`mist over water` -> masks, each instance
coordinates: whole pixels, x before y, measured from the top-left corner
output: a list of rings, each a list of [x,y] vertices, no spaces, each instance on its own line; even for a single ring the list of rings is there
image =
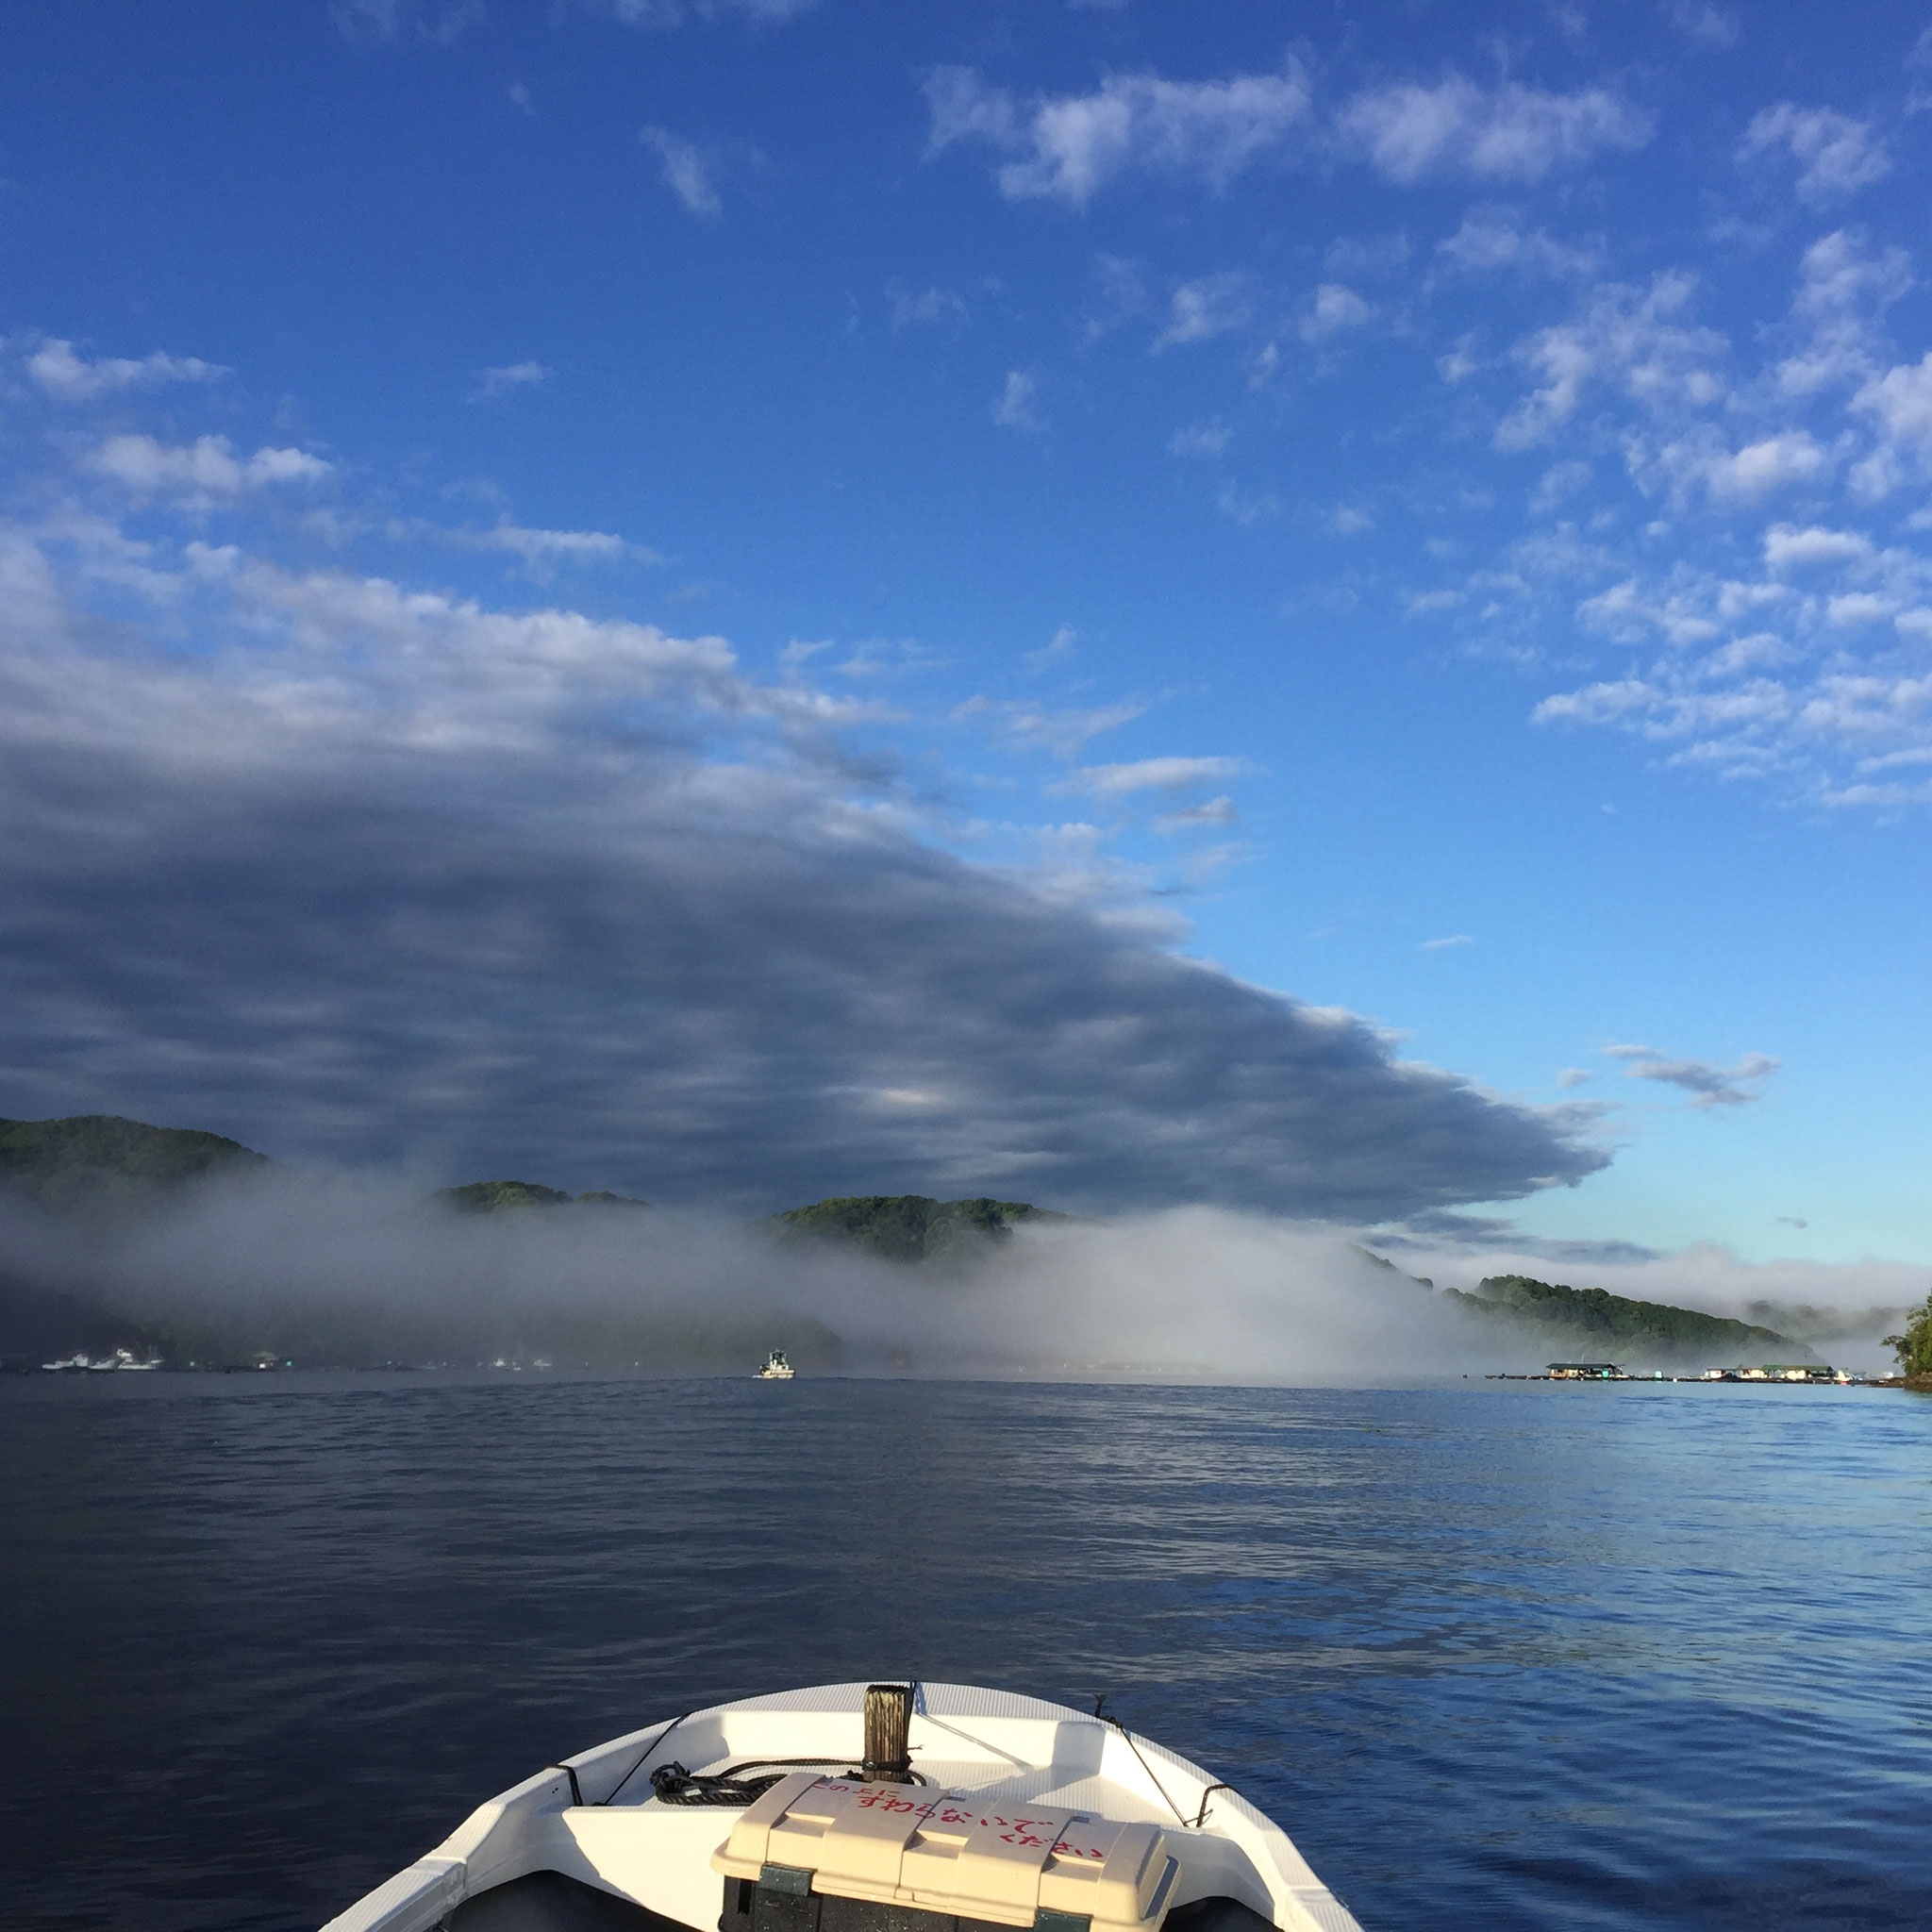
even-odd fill
[[[1108,1220],[1029,1224],[916,1265],[894,1264],[847,1242],[778,1238],[767,1225],[728,1217],[591,1205],[486,1214],[458,1212],[404,1179],[279,1173],[212,1182],[148,1213],[76,1226],[16,1207],[0,1230],[10,1268],[34,1282],[85,1295],[165,1339],[171,1364],[204,1366],[260,1350],[300,1361],[472,1365],[497,1360],[675,1370],[741,1369],[774,1345],[813,1372],[1142,1376],[1308,1385],[1407,1382],[1539,1365],[1542,1349],[1481,1330],[1417,1276],[1468,1289],[1488,1274],[1517,1272],[1776,1325],[1799,1309],[1855,1366],[1881,1366],[1884,1323],[1928,1286],[1924,1272],[1883,1263],[1857,1271],[1786,1264],[1752,1268],[1717,1250],[1579,1269],[1531,1254],[1396,1251],[1400,1266],[1380,1264],[1341,1229],[1199,1206]]]

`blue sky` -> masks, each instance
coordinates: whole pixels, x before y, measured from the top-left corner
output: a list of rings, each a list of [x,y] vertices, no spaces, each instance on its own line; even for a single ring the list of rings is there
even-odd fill
[[[1643,6],[591,4],[28,5],[11,13],[0,144],[11,1018],[0,1029],[0,1113],[117,1110],[233,1132],[271,1152],[723,1200],[914,1186],[1067,1202],[1215,1198],[1447,1239],[1727,1245],[1745,1259],[1932,1261],[1921,1064],[1927,1056],[1925,827],[1932,791],[1932,346],[1924,223],[1932,40],[1923,7]]]

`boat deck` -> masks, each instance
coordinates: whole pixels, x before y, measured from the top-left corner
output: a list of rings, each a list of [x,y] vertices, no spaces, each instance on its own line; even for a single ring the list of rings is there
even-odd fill
[[[697,1710],[643,1728],[566,1759],[481,1807],[440,1847],[333,1921],[324,1932],[428,1932],[445,1920],[467,1932],[490,1932],[501,1913],[482,1910],[491,1890],[544,1872],[628,1903],[691,1932],[716,1932],[723,1885],[710,1861],[739,1814],[730,1808],[666,1805],[652,1793],[651,1771],[675,1761],[705,1774],[748,1761],[806,1760],[833,1774],[858,1761],[865,1685],[855,1683],[790,1691]],[[1355,1922],[1276,1824],[1203,1769],[1110,1722],[1040,1700],[975,1687],[925,1683],[917,1688],[908,1737],[910,1763],[930,1792],[970,1794],[976,1804],[1033,1807],[1158,1826],[1180,1867],[1170,1902],[1176,1911],[1204,1900],[1225,1900],[1289,1932],[1359,1932]],[[597,1918],[535,1916],[537,1887],[522,1886],[532,1910],[502,1925],[596,1924]],[[570,1890],[571,1909],[602,1909]],[[1170,1914],[1179,1927],[1200,1913]]]

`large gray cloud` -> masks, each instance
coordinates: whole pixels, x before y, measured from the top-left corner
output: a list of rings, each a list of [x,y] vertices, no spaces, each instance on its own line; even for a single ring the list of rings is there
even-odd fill
[[[162,600],[189,656],[73,615],[80,567],[17,535],[0,564],[12,590],[0,638],[0,1113],[112,1110],[222,1130],[282,1157],[406,1162],[451,1179],[511,1173],[568,1186],[773,1206],[842,1191],[1002,1191],[1069,1206],[1215,1200],[1360,1222],[1518,1195],[1602,1167],[1580,1111],[1524,1108],[1435,1069],[1406,1063],[1363,1022],[1257,989],[1172,952],[1141,923],[1054,897],[924,842],[891,796],[823,750],[837,708],[803,690],[749,683],[722,644],[553,612],[515,617],[342,575],[293,575],[224,552],[187,552]]]

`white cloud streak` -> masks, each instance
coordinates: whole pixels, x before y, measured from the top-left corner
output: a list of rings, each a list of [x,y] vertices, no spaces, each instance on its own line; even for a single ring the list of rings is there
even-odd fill
[[[1433,87],[1406,83],[1366,91],[1347,103],[1337,117],[1337,132],[1345,148],[1360,154],[1388,179],[1406,186],[1436,174],[1461,174],[1481,180],[1535,182],[1558,170],[1581,165],[1605,153],[1634,150],[1648,143],[1654,125],[1652,115],[1606,89],[1555,94],[1510,82],[1489,90],[1456,75]]]
[[[992,404],[992,420],[998,426],[1028,433],[1038,432],[1042,426],[1036,407],[1039,387],[1037,376],[1030,372],[1017,369],[1008,372],[1002,390]]]
[[[1752,120],[1738,152],[1740,162],[1754,162],[1774,152],[1783,152],[1799,165],[1795,188],[1800,199],[1816,206],[1839,200],[1887,176],[1893,165],[1886,144],[1870,125],[1824,108],[1805,108],[1788,101],[1759,111]]]
[[[486,368],[476,372],[476,383],[470,395],[471,402],[495,401],[517,391],[538,387],[548,381],[556,374],[553,369],[533,359]]]
[[[1069,784],[1096,797],[1113,798],[1149,790],[1171,793],[1240,776],[1248,769],[1243,759],[1225,757],[1180,757],[1169,756],[1121,763],[1086,767],[1071,775]]]
[[[1108,75],[1092,93],[1016,99],[1012,92],[988,85],[974,69],[939,68],[925,80],[933,153],[964,142],[985,144],[1008,157],[996,168],[999,190],[1009,200],[1054,199],[1077,209],[1123,174],[1141,173],[1193,180],[1218,192],[1286,141],[1309,110],[1310,91],[1300,65],[1291,59],[1279,72],[1236,75],[1223,80],[1180,83],[1153,75]]]
[[[227,368],[194,358],[178,358],[158,351],[139,358],[89,358],[78,353],[71,341],[50,338],[26,358],[27,374],[43,392],[59,403],[87,403],[118,391],[177,383],[208,384],[229,375]]]
[[[715,154],[660,125],[648,125],[641,130],[641,141],[659,158],[661,180],[691,215],[714,221],[723,214],[723,199],[716,181],[717,160]]]
[[[318,482],[333,474],[333,464],[295,448],[264,446],[246,458],[238,455],[225,437],[204,436],[189,445],[166,445],[144,434],[129,433],[108,437],[86,459],[89,469],[142,496],[173,495],[206,503],[237,496],[261,488]]]

